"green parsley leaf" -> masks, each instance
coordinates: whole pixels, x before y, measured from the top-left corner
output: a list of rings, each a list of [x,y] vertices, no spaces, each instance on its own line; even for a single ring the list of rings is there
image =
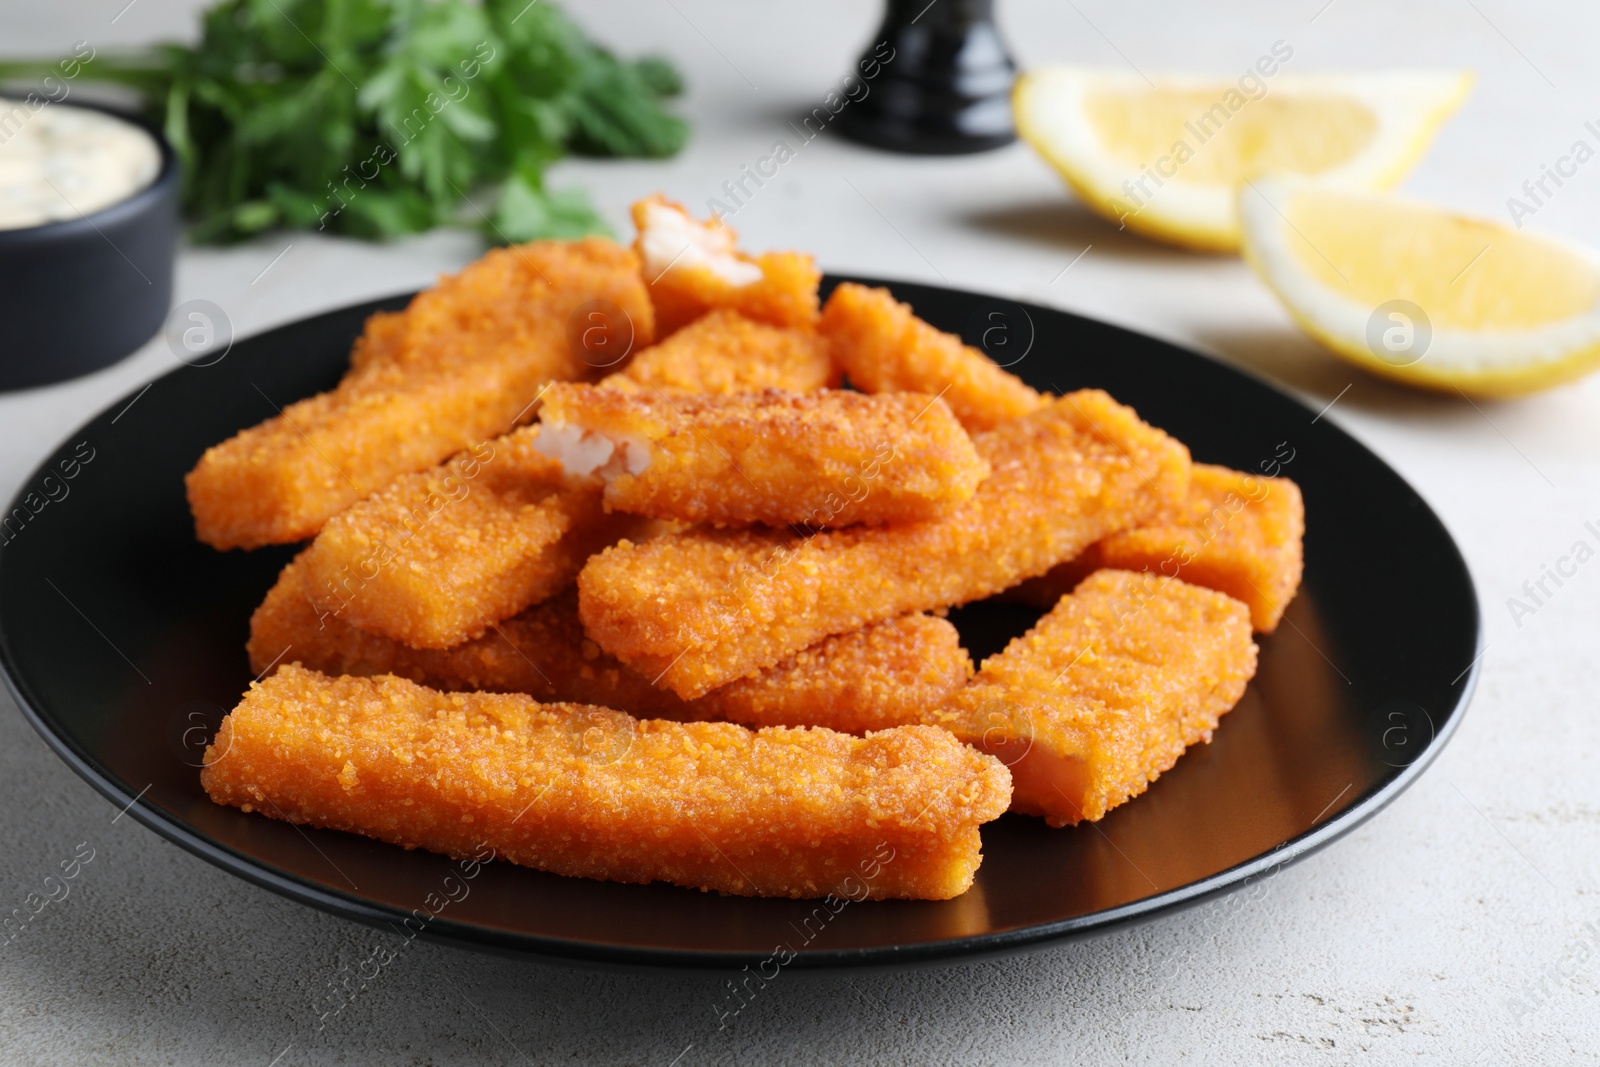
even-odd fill
[[[565,155],[666,157],[682,149],[689,129],[664,103],[683,90],[678,71],[661,57],[622,60],[588,38],[555,4],[540,0],[225,0],[204,12],[197,45],[160,45],[136,54],[99,54],[80,64],[79,79],[119,84],[143,94],[147,116],[160,125],[184,165],[184,207],[196,242],[244,240],[270,228],[308,229],[382,240],[447,224],[477,226],[491,242],[573,237],[606,229],[580,189],[547,190],[546,169]],[[60,75],[55,63],[33,60],[0,63],[0,80]]]

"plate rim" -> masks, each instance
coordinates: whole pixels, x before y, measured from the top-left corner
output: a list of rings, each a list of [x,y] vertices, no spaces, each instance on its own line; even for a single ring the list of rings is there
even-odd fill
[[[1471,601],[1474,657],[1463,673],[1465,684],[1421,753],[1385,783],[1362,794],[1334,816],[1278,844],[1276,848],[1200,879],[1117,907],[1038,924],[914,944],[807,950],[782,966],[806,971],[873,970],[956,965],[1026,951],[1037,951],[1138,926],[1237,891],[1319,851],[1368,822],[1419,779],[1453,738],[1475,695],[1485,646],[1481,592],[1457,540],[1432,506],[1401,473],[1349,431],[1331,422],[1330,427],[1405,484],[1442,532],[1464,576]],[[142,801],[146,789],[137,791],[49,723],[26,691],[0,619],[0,677],[25,718],[53,753],[96,791],[142,825],[195,856],[251,884],[344,919],[390,930],[410,913],[310,881],[211,839],[181,818]],[[416,936],[435,943],[563,965],[662,972],[732,970],[766,961],[770,952],[665,948],[565,939],[492,928],[437,915]],[[1089,323],[1200,358],[1271,392],[1310,415],[1316,413],[1298,397],[1252,370],[1237,367],[1197,348],[1067,310],[949,285],[829,272],[822,279],[823,292],[842,281],[981,297]],[[9,514],[66,444],[154,382],[191,369],[180,365],[157,376],[86,418],[25,477],[3,514]],[[375,310],[417,294],[411,290],[372,298],[285,321],[234,342],[238,344],[322,319]]]

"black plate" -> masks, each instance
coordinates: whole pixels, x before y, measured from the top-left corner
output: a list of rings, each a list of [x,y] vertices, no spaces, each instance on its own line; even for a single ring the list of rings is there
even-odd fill
[[[1270,473],[1273,460],[1303,488],[1308,514],[1305,585],[1277,633],[1263,640],[1259,674],[1209,746],[1197,746],[1143,796],[1092,825],[1051,831],[1039,820],[1008,815],[983,829],[985,858],[973,890],[953,901],[856,903],[818,921],[815,902],[731,898],[672,887],[594,883],[494,863],[482,869],[463,899],[440,906],[451,861],[338,832],[305,829],[210,803],[198,785],[199,748],[251,679],[244,649],[248,617],[294,549],[219,553],[195,542],[181,479],[206,447],[337,381],[366,315],[405,304],[403,296],[321,315],[238,343],[218,364],[176,370],[87,423],[28,481],[0,538],[0,660],[21,708],[57,753],[104,795],[148,827],[217,865],[292,898],[362,922],[422,925],[425,936],[476,947],[612,965],[757,966],[782,945],[797,953],[792,966],[899,965],[1016,950],[1133,923],[1239,887],[1343,835],[1384,806],[1421,773],[1459,723],[1474,680],[1480,618],[1472,581],[1456,546],[1431,510],[1396,473],[1339,428],[1270,386],[1195,353],[1104,324],[1043,308],[923,285],[891,284],[929,322],[966,335],[1040,389],[1104,388],[1189,444],[1196,459]],[[1027,627],[1038,612],[985,602],[954,613],[971,651],[981,658]]]

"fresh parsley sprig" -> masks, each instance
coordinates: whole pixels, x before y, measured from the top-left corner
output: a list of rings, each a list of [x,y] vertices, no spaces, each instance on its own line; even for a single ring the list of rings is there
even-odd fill
[[[195,241],[226,243],[282,226],[383,239],[448,224],[476,225],[493,242],[576,236],[606,229],[581,191],[548,189],[546,169],[565,155],[666,157],[683,147],[688,126],[663,105],[683,88],[676,70],[662,58],[625,61],[593,42],[549,0],[226,0],[203,14],[201,41],[192,46],[164,45],[133,55],[100,55],[82,65],[82,80],[119,83],[142,93],[150,119],[160,124],[184,164],[184,205]],[[0,63],[0,78],[47,73],[48,64]]]

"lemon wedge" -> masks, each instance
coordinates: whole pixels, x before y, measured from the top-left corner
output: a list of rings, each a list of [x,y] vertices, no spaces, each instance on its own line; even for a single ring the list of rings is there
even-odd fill
[[[1281,44],[1235,81],[1162,76],[1151,83],[1138,73],[1055,65],[1030,71],[1019,79],[1012,95],[1018,133],[1055,167],[1084,203],[1121,225],[1151,237],[1204,251],[1235,251],[1240,245],[1236,192],[1240,183],[1270,174],[1310,175],[1343,188],[1384,189],[1397,183],[1421,154],[1440,125],[1463,102],[1474,80],[1469,72],[1395,72],[1300,78],[1280,71],[1280,62],[1293,54]]]
[[[1342,357],[1381,375],[1418,386],[1483,396],[1515,396],[1571,380],[1600,365],[1600,254],[1488,220],[1465,217],[1431,206],[1384,194],[1325,188],[1305,180],[1267,179],[1245,186],[1238,195],[1245,257],[1308,333]]]

